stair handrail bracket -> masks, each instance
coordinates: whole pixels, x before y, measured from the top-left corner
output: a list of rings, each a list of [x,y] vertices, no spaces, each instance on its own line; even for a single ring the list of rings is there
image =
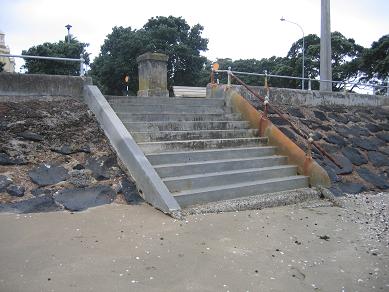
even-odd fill
[[[306,140],[308,150],[313,146],[324,156],[331,160],[336,165],[341,168],[338,162],[329,154],[316,143],[313,141],[312,136],[306,133],[300,129],[289,120],[285,116],[279,109],[272,105],[269,99],[269,89],[267,86],[267,93],[266,97],[261,96],[255,92],[246,84],[240,79],[230,70],[214,70],[215,72],[226,73],[235,81],[260,100],[264,107],[263,111],[258,110],[235,89],[233,85],[229,84],[211,84],[207,88],[207,97],[224,97],[226,101],[226,105],[232,107],[233,112],[240,113],[245,120],[249,121],[251,127],[259,130],[260,136],[268,137],[269,145],[278,147],[279,153],[288,157],[288,162],[297,165],[299,173],[309,177],[309,182],[311,186],[316,186],[331,187],[331,182],[327,173],[317,162],[312,159],[311,150],[306,153],[290,139],[267,118],[268,109],[270,109],[286,121],[297,134]]]

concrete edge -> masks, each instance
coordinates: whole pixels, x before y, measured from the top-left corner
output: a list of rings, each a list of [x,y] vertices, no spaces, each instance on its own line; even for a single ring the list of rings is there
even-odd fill
[[[88,85],[84,87],[84,100],[96,117],[113,147],[124,165],[135,180],[141,196],[149,203],[159,210],[177,217],[177,213],[181,210],[180,206],[165,185],[132,137],[100,91],[96,86]]]
[[[296,190],[271,193],[257,195],[228,200],[220,201],[199,205],[191,206],[182,210],[182,215],[185,216],[191,215],[211,213],[232,212],[248,210],[257,210],[300,203],[308,200],[321,198],[320,197],[321,192],[315,189],[306,188]]]
[[[240,113],[243,119],[247,120],[252,128],[258,129],[261,134],[269,139],[269,146],[276,146],[279,154],[287,156],[289,164],[293,164],[298,166],[298,173],[309,177],[310,186],[318,186],[329,187],[331,186],[331,182],[327,173],[317,162],[312,159],[307,159],[305,152],[273,124],[267,119],[262,119],[261,113],[254,108],[240,93],[233,88],[230,88],[224,85],[219,86],[212,86],[208,91],[211,97],[219,97],[224,96],[226,101],[226,105],[231,107],[233,112]]]

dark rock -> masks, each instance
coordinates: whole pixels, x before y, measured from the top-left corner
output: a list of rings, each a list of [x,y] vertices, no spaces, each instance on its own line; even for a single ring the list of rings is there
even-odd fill
[[[289,125],[289,123],[285,120],[282,118],[278,116],[272,116],[274,117],[269,117],[270,120],[273,124],[278,126]]]
[[[320,141],[318,140],[322,139],[323,136],[318,132],[314,132],[312,137],[314,140],[315,141]]]
[[[329,177],[332,183],[335,183],[341,181],[341,178],[336,174],[336,170],[333,170],[335,169],[327,165],[324,165],[324,169],[326,170]]]
[[[27,140],[37,142],[43,141],[44,137],[40,135],[29,131],[25,131],[25,132],[20,133],[17,135]]]
[[[11,157],[5,153],[0,153],[0,165],[23,165],[27,164],[27,161],[23,160],[25,159],[15,158]]]
[[[76,170],[81,170],[86,168],[81,164],[78,164],[74,166],[73,169]]]
[[[325,131],[330,131],[332,130],[331,126],[327,125],[319,125],[314,129],[319,129]]]
[[[379,151],[384,154],[389,155],[389,147],[387,146],[388,147],[383,147],[379,148]]]
[[[90,146],[86,145],[87,146],[84,146],[77,150],[79,151],[77,152],[81,152],[88,153],[88,154],[92,152],[91,151]]]
[[[342,152],[351,162],[352,163],[357,166],[364,164],[366,164],[368,161],[364,155],[358,150],[354,148],[350,147],[346,147],[342,149]]]
[[[332,144],[322,143],[321,145],[324,150],[329,153],[332,154],[339,151],[340,149],[339,147]]]
[[[53,189],[55,190],[42,188],[37,188],[32,190],[31,189],[31,194],[36,197],[38,197],[44,195],[50,195],[54,194],[57,190]]]
[[[288,111],[291,115],[299,118],[305,118],[304,114],[301,112],[299,108],[289,108]]]
[[[353,145],[353,146],[358,147],[362,149],[370,151],[374,151],[378,150],[379,145],[377,145],[376,141],[373,140],[371,136],[370,138],[363,138],[365,139],[357,138],[351,138],[350,140]]]
[[[328,114],[328,117],[334,120],[339,123],[347,124],[349,121],[346,116],[338,114],[332,113],[332,112]]]
[[[333,195],[337,197],[344,196],[344,192],[337,187],[337,186],[334,185],[329,188],[329,189]]]
[[[113,202],[116,197],[115,191],[111,188],[107,186],[103,185],[81,189],[70,189],[62,190],[58,192],[54,195],[54,199],[57,204],[63,205],[65,209],[72,211],[81,211],[86,209],[90,207],[93,207],[105,204],[109,204]]]
[[[377,133],[376,136],[377,137],[382,140],[389,143],[389,132],[380,132],[382,133]]]
[[[340,135],[347,139],[350,137],[351,133],[350,134],[350,129],[347,127],[342,125],[338,125],[335,129],[336,132]]]
[[[341,190],[343,192],[349,194],[354,194],[362,192],[366,190],[366,188],[364,185],[357,183],[350,182],[346,182],[344,183],[339,183],[338,186]]]
[[[368,130],[373,133],[377,132],[382,131],[382,127],[379,126],[375,124],[369,123],[368,123],[365,125]]]
[[[370,134],[368,130],[366,128],[358,126],[353,126],[349,128],[349,134],[355,136],[355,137],[364,136],[369,136]]]
[[[376,167],[387,166],[389,166],[389,156],[376,151],[368,151],[368,158],[371,163]]]
[[[42,164],[37,167],[29,171],[29,175],[32,181],[40,186],[52,185],[65,180],[69,178],[69,175],[67,171],[64,167],[60,166]]]
[[[62,146],[57,148],[51,148],[52,151],[57,153],[65,155],[69,155],[77,152],[78,151],[74,151],[70,145],[66,144]]]
[[[349,121],[350,121],[354,123],[360,122],[360,118],[358,116],[354,115],[353,115],[347,114],[349,115],[345,115]]]
[[[4,212],[25,213],[46,212],[55,211],[60,209],[55,203],[51,195],[42,196],[25,200],[18,202],[0,205],[0,212]]]
[[[91,152],[91,150],[89,146],[84,146],[78,149],[75,148],[68,144],[65,144],[60,147],[54,147],[50,149],[54,152],[60,153],[58,154],[68,155],[80,152],[89,153]]]
[[[285,127],[279,127],[280,130],[289,138],[294,141],[295,139],[296,141],[296,134],[289,129]]]
[[[91,170],[92,172],[92,176],[97,180],[105,180],[110,178],[109,169],[112,165],[113,161],[112,157],[103,156],[103,157],[98,158],[90,157],[88,158],[85,166],[86,168]]]
[[[324,112],[318,111],[313,111],[315,117],[322,121],[328,121],[328,120]]]
[[[23,197],[25,192],[25,188],[23,186],[19,186],[11,184],[7,188],[7,193],[12,196],[21,197]]]
[[[308,119],[301,119],[300,121],[305,125],[310,128],[318,128],[316,127],[320,124],[315,121]]]
[[[140,196],[135,184],[135,183],[126,178],[123,178],[120,183],[121,187],[120,192],[124,194],[125,199],[128,204],[139,204],[143,202],[144,202],[143,198]]]
[[[326,158],[325,161],[325,162],[333,168],[337,175],[343,175],[352,173],[353,169],[353,166],[350,160],[346,157],[339,153],[336,153],[331,155],[334,159],[340,166],[340,167],[333,163],[333,162]]]
[[[389,131],[389,123],[381,123],[383,124],[379,124],[379,125],[383,130],[388,131]]]
[[[7,176],[3,175],[0,175],[0,193],[3,192],[5,192],[7,187],[13,182],[12,179]]]
[[[325,138],[323,139],[329,143],[337,145],[340,147],[343,147],[347,145],[347,142],[341,137],[336,135],[328,134],[327,137],[323,137]]]
[[[365,168],[360,168],[356,170],[360,177],[361,177],[366,181],[372,184],[376,187],[380,189],[388,189],[389,187],[389,183],[387,180],[380,176],[370,171],[369,169]]]

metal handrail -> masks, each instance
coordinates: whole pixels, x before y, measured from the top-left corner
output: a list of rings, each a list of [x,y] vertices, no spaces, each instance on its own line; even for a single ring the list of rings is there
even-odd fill
[[[85,59],[83,58],[83,54],[80,54],[80,58],[79,59],[75,58],[71,58],[53,57],[37,56],[27,55],[23,55],[5,54],[0,54],[0,57],[16,58],[31,59],[39,59],[50,60],[65,61],[76,62],[80,62],[80,76],[84,76],[84,67]]]
[[[312,136],[307,134],[307,133],[300,129],[289,120],[284,115],[278,108],[270,104],[268,96],[264,97],[261,96],[255,92],[246,84],[229,70],[222,70],[228,73],[228,78],[231,82],[231,77],[239,83],[251,93],[264,103],[265,107],[264,115],[266,119],[267,107],[269,107],[284,120],[288,123],[295,132],[306,140],[308,145],[308,152],[310,152],[311,144],[316,147],[316,148],[322,155],[326,157],[342,170],[342,167],[336,160],[319,145],[313,141]],[[222,71],[220,70],[213,70],[211,76],[211,84],[214,79],[213,74],[216,71]],[[267,79],[265,79],[265,85],[268,91]]]
[[[255,73],[238,71],[226,70],[214,70],[214,72],[221,73],[226,73],[230,72],[234,74],[253,76],[267,77],[271,77],[287,79],[296,80],[301,80],[308,81],[308,89],[306,90],[311,90],[311,83],[314,82],[331,82],[331,84],[339,84],[355,86],[366,86],[374,88],[382,88],[386,89],[386,95],[389,96],[389,85],[382,85],[368,84],[357,82],[342,81],[326,80],[315,79],[304,77],[305,78],[299,77],[283,75],[268,74],[265,70],[265,73]]]

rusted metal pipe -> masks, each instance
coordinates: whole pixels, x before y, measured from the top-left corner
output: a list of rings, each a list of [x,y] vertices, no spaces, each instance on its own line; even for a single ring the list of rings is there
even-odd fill
[[[308,135],[304,132],[295,126],[290,120],[286,118],[282,112],[277,108],[274,106],[270,104],[267,105],[284,120],[288,123],[295,132],[306,140],[308,140]],[[337,166],[342,170],[342,166],[328,153],[316,143],[312,141],[312,145],[314,145],[322,155],[326,157]],[[263,102],[265,101],[265,98],[256,93],[247,85],[240,79],[235,75],[231,72],[231,76],[250,92],[252,94],[258,98]]]

